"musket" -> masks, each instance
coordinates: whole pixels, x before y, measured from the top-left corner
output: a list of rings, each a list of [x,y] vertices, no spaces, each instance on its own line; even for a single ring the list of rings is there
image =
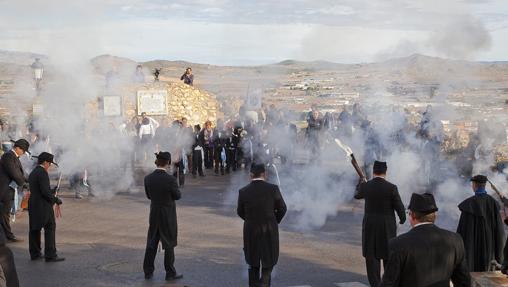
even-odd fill
[[[360,178],[361,182],[366,182],[367,180],[365,175],[359,165],[353,153],[351,148],[341,142],[339,139],[335,138],[335,142],[339,147],[345,151],[347,156],[350,157],[351,161],[351,163],[353,166],[356,172]]]
[[[506,199],[505,198],[500,192],[494,184],[489,180],[488,181],[491,186],[491,187],[495,192],[499,198],[501,202],[503,205],[503,212],[505,219],[507,216],[507,214],[505,202]]]
[[[57,204],[54,205],[54,209],[55,217],[57,218],[61,218],[62,216],[60,206]],[[60,172],[59,178],[57,184],[55,188],[55,196],[58,196],[58,192],[60,187],[62,177],[62,173]]]

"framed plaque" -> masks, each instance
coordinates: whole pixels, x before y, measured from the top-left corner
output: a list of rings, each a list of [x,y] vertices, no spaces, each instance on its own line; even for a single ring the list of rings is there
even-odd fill
[[[103,106],[104,116],[121,116],[122,114],[122,104],[121,97],[119,96],[104,96],[103,99]]]
[[[137,112],[139,116],[141,113],[146,112],[147,115],[167,115],[168,113],[167,106],[167,102],[168,94],[167,90],[139,90],[137,93]]]

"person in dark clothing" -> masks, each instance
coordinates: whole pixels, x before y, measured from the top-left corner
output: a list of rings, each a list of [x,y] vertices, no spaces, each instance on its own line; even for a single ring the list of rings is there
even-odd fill
[[[225,145],[226,157],[226,167],[225,171],[228,175],[229,174],[231,169],[235,172],[237,167],[236,154],[236,147],[233,141],[233,135],[231,130],[227,129],[225,132],[225,137],[226,137],[224,145]]]
[[[406,286],[417,287],[449,287],[452,280],[454,287],[471,287],[471,280],[465,257],[464,245],[462,239],[458,234],[439,228],[434,224],[438,210],[433,195],[428,193],[420,194],[413,193],[411,199],[409,207],[409,218],[412,230],[389,241],[389,257],[380,287],[402,287]]]
[[[472,272],[481,272],[488,271],[492,260],[496,260],[497,262],[501,262],[504,240],[504,230],[499,210],[499,206],[495,199],[486,193],[485,189],[488,178],[482,175],[477,175],[471,178],[472,186],[475,195],[465,200],[458,206],[461,212],[457,232],[463,237],[469,270]]]
[[[309,112],[307,120],[308,126],[306,132],[307,140],[307,144],[311,151],[313,156],[312,161],[318,161],[320,154],[320,143],[319,139],[321,130],[323,125],[323,121],[317,109],[313,107],[311,112]]]
[[[270,184],[265,181],[265,168],[263,164],[253,164],[251,167],[251,183],[239,190],[237,213],[244,221],[243,235],[244,247],[244,253],[246,261],[249,266],[249,287],[258,286],[266,287],[270,286],[272,269],[277,263],[279,255],[279,242],[278,225],[282,220],[287,210],[285,202],[277,185]]]
[[[397,186],[385,180],[387,166],[385,162],[374,161],[373,172],[374,178],[367,182],[358,185],[354,197],[356,199],[365,199],[365,212],[363,220],[362,233],[362,252],[366,262],[367,275],[369,282],[372,287],[377,287],[381,280],[381,260],[383,260],[383,265],[386,267],[388,256],[388,241],[396,236],[396,224],[394,210],[399,218],[399,223],[403,224],[406,219],[405,210],[398,192]]]
[[[203,177],[204,176],[203,169],[203,154],[204,138],[204,134],[200,132],[201,129],[199,125],[195,125],[195,132],[194,136],[195,140],[193,145],[192,146],[193,151],[192,156],[192,173],[195,178],[197,172],[199,172],[199,176]]]
[[[12,150],[3,154],[0,160],[0,192],[1,214],[2,216],[0,221],[5,235],[8,241],[13,242],[21,241],[11,232],[10,221],[10,216],[12,205],[15,195],[14,196],[15,188],[22,188],[26,181],[25,176],[19,157],[28,151],[30,145],[28,141],[24,139],[20,139],[15,142]]]
[[[219,120],[215,129],[214,134],[213,144],[214,148],[214,159],[215,163],[214,170],[215,174],[218,175],[220,170],[221,175],[224,175],[225,171],[226,157],[226,143],[227,139],[223,124],[221,120]]]
[[[180,79],[184,81],[184,83],[188,85],[193,86],[194,75],[192,74],[192,70],[189,66],[181,77]]]
[[[166,171],[171,161],[171,156],[169,152],[158,152],[155,163],[158,168],[152,173],[146,176],[144,180],[145,191],[147,198],[151,200],[148,233],[143,268],[146,280],[153,277],[155,259],[159,242],[160,241],[165,252],[164,259],[164,264],[166,272],[165,280],[169,281],[179,279],[184,276],[177,273],[174,264],[175,259],[174,254],[174,247],[177,246],[177,218],[175,201],[181,199],[181,194],[178,187],[176,179]]]
[[[206,121],[204,125],[204,127],[200,133],[200,135],[203,139],[204,146],[203,144],[204,158],[203,157],[204,162],[204,165],[206,169],[211,169],[213,168],[214,160],[214,145],[213,141],[214,137],[214,130],[212,127],[212,122],[210,121]]]
[[[0,281],[0,286],[13,287],[19,287],[19,281],[17,273],[13,254],[11,250],[6,245],[7,239],[2,228],[0,228],[0,267],[3,274],[4,282]],[[5,283],[2,286],[1,283]]]
[[[30,196],[28,204],[29,216],[29,249],[31,260],[35,260],[42,259],[41,246],[41,229],[44,229],[44,241],[45,245],[44,252],[45,262],[56,262],[63,261],[66,259],[57,256],[55,237],[56,225],[54,212],[53,208],[54,204],[60,205],[62,202],[55,194],[56,189],[51,190],[48,171],[52,164],[56,164],[53,161],[54,155],[43,151],[38,157],[38,165],[32,171],[29,176]]]

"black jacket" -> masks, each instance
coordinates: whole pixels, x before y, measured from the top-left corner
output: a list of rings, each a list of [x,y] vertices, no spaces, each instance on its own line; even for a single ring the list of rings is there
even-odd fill
[[[194,133],[194,142],[192,146],[193,149],[199,146],[203,148],[205,144],[204,139],[204,132],[197,132],[199,133]]]
[[[408,232],[390,240],[389,249],[390,251],[387,266],[380,287],[394,287],[398,286],[403,287],[409,286],[414,287],[449,287],[451,279],[455,287],[467,287],[471,286],[471,280],[467,266],[463,242],[461,238],[458,234],[442,229],[432,224],[426,224],[415,227]]]
[[[244,221],[243,235],[244,245],[244,252],[246,261],[249,265],[259,267],[261,262],[263,267],[270,267],[276,265],[279,255],[279,244],[278,225],[282,220],[287,210],[286,206],[279,189],[278,186],[259,180],[255,180],[240,190],[238,200],[237,213]]]
[[[479,272],[488,271],[489,266],[491,261],[495,259],[497,262],[501,263],[504,240],[504,228],[499,211],[499,206],[495,199],[487,194],[473,196],[463,201],[459,206],[461,213],[458,226],[457,231],[463,238],[469,270],[472,272]]]
[[[174,247],[177,245],[177,218],[175,200],[179,200],[181,196],[176,179],[165,171],[160,169],[158,169],[146,176],[144,180],[145,191],[147,198],[151,200],[149,220],[149,224],[148,237],[149,239],[155,236],[159,233],[161,242],[164,249]]]
[[[13,196],[13,190],[9,187],[10,181],[15,181],[20,188],[26,181],[26,180],[21,163],[19,159],[15,154],[14,151],[10,151],[3,154],[0,160],[0,198],[3,198],[5,196]]]
[[[48,223],[55,222],[53,206],[57,201],[57,199],[54,194],[53,190],[50,189],[50,181],[48,173],[43,167],[38,165],[32,171],[29,176],[30,196],[28,204],[29,212],[29,224],[30,230],[39,230],[45,226]]]
[[[380,259],[388,259],[388,241],[396,236],[396,223],[394,211],[396,211],[401,223],[406,221],[405,209],[400,198],[396,185],[394,185],[382,178],[377,177],[369,181],[358,186],[354,197],[357,199],[365,199],[365,212],[363,220],[362,235],[362,249],[364,257],[374,257]]]

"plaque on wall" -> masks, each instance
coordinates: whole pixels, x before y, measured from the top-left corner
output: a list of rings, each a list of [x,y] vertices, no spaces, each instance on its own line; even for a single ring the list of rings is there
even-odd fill
[[[137,111],[139,116],[141,113],[146,112],[147,115],[168,115],[167,106],[167,98],[168,94],[167,90],[139,90],[137,93]]]
[[[32,112],[34,116],[39,116],[43,114],[43,108],[42,104],[36,103],[34,103],[32,107]]]
[[[103,107],[104,115],[107,116],[121,116],[122,114],[122,104],[121,97],[119,96],[104,96],[103,99]]]

